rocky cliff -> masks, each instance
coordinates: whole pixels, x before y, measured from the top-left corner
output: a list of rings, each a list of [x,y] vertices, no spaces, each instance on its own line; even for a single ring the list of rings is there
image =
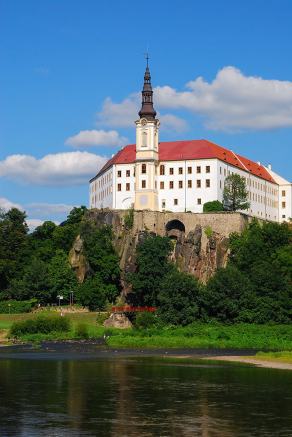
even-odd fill
[[[107,224],[112,226],[114,233],[114,245],[120,258],[120,265],[122,273],[122,284],[125,295],[129,290],[128,286],[124,279],[126,273],[135,271],[135,247],[145,236],[149,232],[163,236],[168,235],[174,242],[171,258],[178,266],[180,270],[187,272],[197,277],[200,281],[205,282],[212,276],[217,269],[226,265],[228,254],[228,238],[231,232],[241,232],[249,221],[249,217],[239,213],[215,213],[209,214],[175,213],[144,211],[135,211],[130,224],[127,219],[128,211],[97,210],[90,210],[86,218],[99,226]],[[70,252],[70,262],[76,272],[79,282],[83,281],[88,271],[88,266],[82,250],[82,240],[78,236]]]

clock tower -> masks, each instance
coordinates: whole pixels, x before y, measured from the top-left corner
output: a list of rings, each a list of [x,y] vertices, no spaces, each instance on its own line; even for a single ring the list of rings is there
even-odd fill
[[[158,153],[159,141],[158,143],[159,127],[160,123],[156,116],[156,112],[153,105],[153,92],[151,84],[151,77],[147,59],[147,64],[144,76],[144,84],[142,92],[142,105],[139,114],[139,119],[135,122],[136,126],[136,150],[135,173],[135,203],[134,208],[137,210],[149,209],[150,210],[158,210],[157,172],[159,158]]]

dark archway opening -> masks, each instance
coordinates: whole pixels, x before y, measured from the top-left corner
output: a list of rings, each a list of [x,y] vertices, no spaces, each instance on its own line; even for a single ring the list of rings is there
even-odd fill
[[[183,223],[179,220],[175,219],[170,221],[166,224],[166,231],[168,232],[172,230],[177,230],[181,232],[185,232],[185,227]]]

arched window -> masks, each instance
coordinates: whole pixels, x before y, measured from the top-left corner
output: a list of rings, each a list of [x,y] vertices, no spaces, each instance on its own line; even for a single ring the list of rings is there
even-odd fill
[[[160,165],[160,175],[165,175],[165,166],[164,165]]]
[[[147,133],[148,132],[144,131],[142,133],[142,147],[147,147]]]
[[[142,164],[142,172],[141,170],[142,174],[146,174],[146,164]]]

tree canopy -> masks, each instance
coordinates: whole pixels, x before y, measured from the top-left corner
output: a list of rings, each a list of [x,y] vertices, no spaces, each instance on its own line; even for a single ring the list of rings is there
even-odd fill
[[[230,211],[245,210],[249,208],[248,195],[246,188],[245,179],[237,174],[231,174],[225,179],[223,195],[223,201],[224,209]]]

